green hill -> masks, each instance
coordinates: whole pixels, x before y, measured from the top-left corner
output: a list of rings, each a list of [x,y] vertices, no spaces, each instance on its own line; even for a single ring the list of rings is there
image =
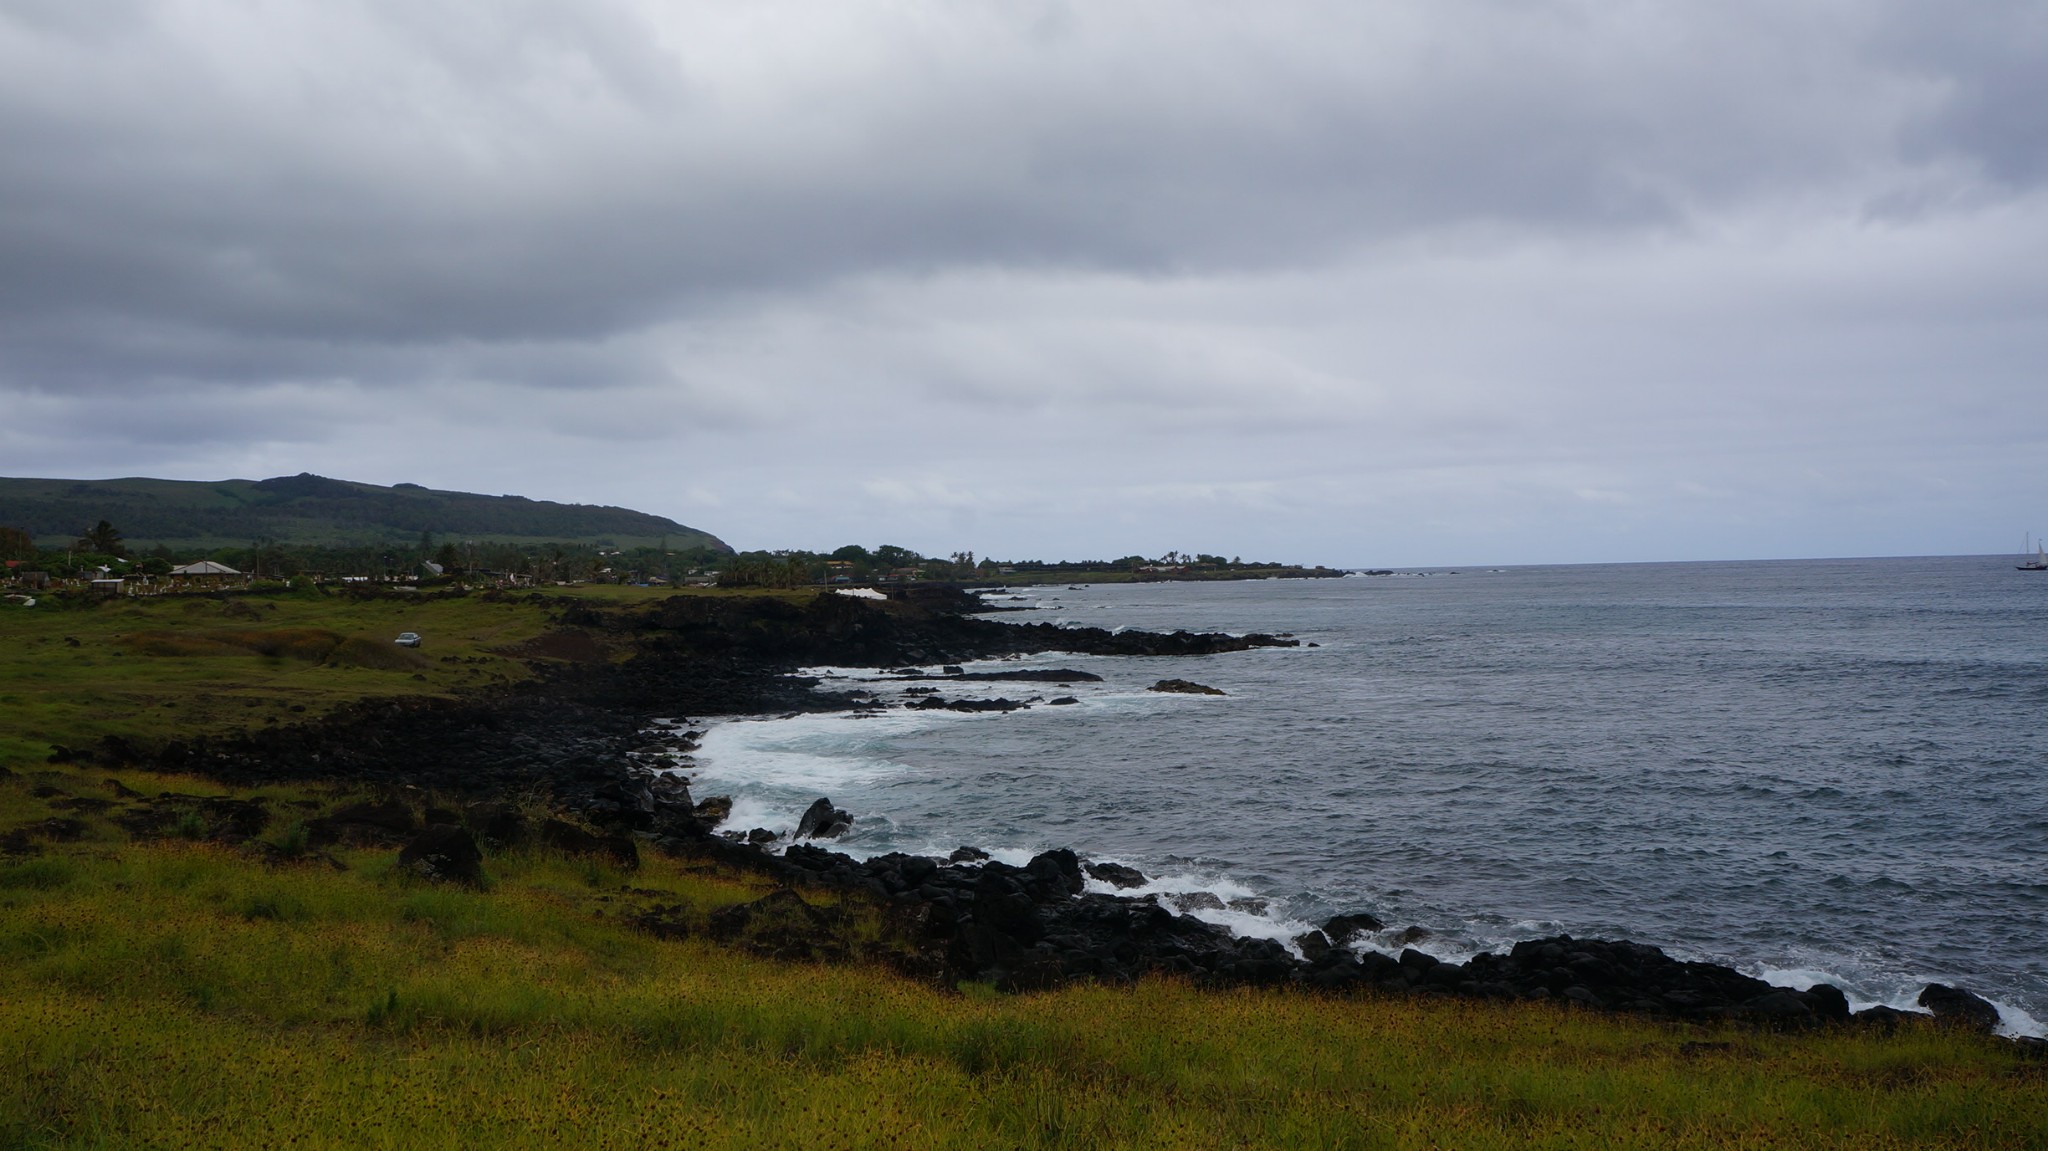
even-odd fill
[[[142,478],[83,481],[59,479],[0,478],[0,526],[23,528],[43,543],[76,538],[102,519],[114,524],[131,547],[201,548],[244,545],[263,537],[287,546],[326,546],[416,542],[423,531],[445,540],[472,538],[512,543],[551,542],[634,547],[661,544],[677,550],[701,547],[732,550],[713,535],[666,518],[619,507],[555,503],[514,496],[431,490],[411,483],[387,487],[304,474],[263,480],[183,481]]]

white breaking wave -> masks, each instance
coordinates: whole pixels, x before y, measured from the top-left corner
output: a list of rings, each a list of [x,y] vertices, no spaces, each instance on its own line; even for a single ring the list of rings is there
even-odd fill
[[[823,713],[764,719],[731,719],[710,726],[684,772],[698,798],[721,793],[734,801],[723,829],[745,831],[760,827],[788,839],[809,803],[822,796],[855,813],[854,827],[846,836],[821,844],[859,859],[894,851],[942,857],[961,844],[953,828],[927,825],[886,809],[890,783],[925,770],[885,754],[890,738],[941,724],[1002,722],[1001,714],[896,709],[873,714]],[[1090,878],[1086,890],[1159,900],[1164,906],[1246,936],[1288,943],[1316,926],[1284,915],[1261,892],[1220,872],[1110,857],[1088,858],[1088,862],[1121,862],[1147,873],[1147,884],[1124,891]],[[1098,683],[1080,683],[1058,689],[1064,694],[1087,692],[1092,698],[1055,712],[1097,707],[1152,709],[1186,703],[1178,697]],[[1040,852],[1070,844],[1020,840],[973,843],[998,861],[1020,867]],[[890,677],[873,669],[809,668],[806,674],[843,681],[869,682]],[[1211,895],[1220,906],[1187,901],[1186,896]]]

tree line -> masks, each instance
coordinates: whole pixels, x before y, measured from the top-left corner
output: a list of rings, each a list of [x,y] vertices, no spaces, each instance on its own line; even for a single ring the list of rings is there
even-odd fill
[[[140,551],[128,548],[119,529],[104,519],[77,538],[58,545],[39,545],[26,529],[0,525],[0,560],[13,561],[10,572],[44,572],[56,579],[91,578],[105,569],[115,575],[167,575],[173,567],[208,559],[257,578],[284,579],[302,575],[402,579],[516,575],[539,581],[645,581],[682,579],[716,569],[729,553],[709,547],[674,549],[659,547],[614,548],[578,543],[511,543],[491,540],[439,539],[424,531],[414,543],[314,545],[286,544],[272,538],[257,538],[244,545],[175,551],[160,545]]]
[[[176,565],[210,559],[257,578],[284,579],[307,574],[331,578],[411,579],[520,578],[541,582],[677,583],[710,581],[725,587],[788,588],[838,583],[863,584],[894,582],[992,582],[1017,574],[1081,577],[1114,573],[1224,575],[1239,571],[1301,570],[1279,563],[1173,550],[1155,558],[1134,554],[1115,559],[1066,561],[1000,560],[961,550],[940,558],[890,543],[871,548],[853,543],[830,551],[787,549],[730,552],[708,547],[670,548],[666,546],[619,548],[573,543],[534,544],[436,537],[428,531],[409,544],[290,545],[262,537],[240,547],[219,547],[184,556],[160,545],[132,555],[117,527],[103,519],[76,539],[55,547],[39,547],[25,529],[0,526],[0,559],[16,561],[13,572],[43,571],[57,578],[90,578],[104,569],[119,575],[165,575]]]
[[[996,582],[1008,576],[1023,574],[1080,577],[1092,575],[1166,573],[1218,576],[1247,571],[1303,570],[1287,564],[1173,550],[1155,558],[1134,554],[1111,560],[1046,561],[1042,560],[1000,560],[961,550],[944,557],[925,556],[902,546],[882,545],[871,550],[861,545],[848,545],[829,552],[790,550],[740,552],[729,560],[719,579],[720,586],[791,587],[840,582],[859,584],[903,581]]]

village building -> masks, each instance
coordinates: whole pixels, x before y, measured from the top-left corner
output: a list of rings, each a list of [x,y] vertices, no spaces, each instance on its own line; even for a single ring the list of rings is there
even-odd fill
[[[169,574],[178,577],[198,577],[205,576],[228,577],[239,577],[244,573],[214,561],[205,560],[190,564],[174,567]]]
[[[204,560],[170,569],[169,576],[182,582],[205,584],[217,584],[246,578],[243,572],[211,560]]]

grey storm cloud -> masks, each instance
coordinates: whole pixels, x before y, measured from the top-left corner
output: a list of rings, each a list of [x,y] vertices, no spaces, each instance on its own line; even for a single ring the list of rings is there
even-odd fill
[[[5,41],[5,304],[15,317],[115,312],[244,334],[405,340],[589,335],[648,323],[676,309],[858,273],[992,263],[1163,271],[1295,263],[1411,231],[1465,225],[1576,229],[1670,226],[1730,201],[1912,179],[1911,142],[1938,165],[1956,149],[2001,174],[2024,172],[1959,50],[1888,61],[1855,50],[1916,39],[1902,14],[1771,4],[1661,7],[1602,22],[1597,6],[1536,4],[955,6],[757,5],[744,10],[525,5],[69,5],[42,23],[17,12]],[[1983,30],[1969,38],[2009,61],[2012,43]],[[1936,150],[1924,138],[1945,118],[1961,129]]]
[[[1018,491],[987,479],[988,461],[1049,470],[1084,459],[1176,523],[1350,506],[1361,486],[1480,492],[1439,515],[1534,484],[1563,501],[1658,490],[1644,462],[1697,450],[1710,480],[1760,466],[1817,493],[1835,482],[1784,470],[1840,430],[1873,442],[2006,445],[2043,346],[2044,278],[2012,253],[2048,230],[2048,18],[2039,4],[1818,0],[1647,5],[1598,0],[1299,3],[457,3],[0,2],[0,394],[16,411],[0,471],[183,468],[199,475],[333,459],[403,471],[416,435],[461,476],[688,515],[668,490],[783,532],[829,532],[796,488],[757,497],[700,477],[671,489],[596,486],[572,445],[673,440],[708,465],[786,455],[792,474],[845,475],[904,530],[961,531],[999,522]],[[565,461],[551,474],[505,468],[505,446]],[[1197,450],[1216,462],[1202,482],[1161,479]],[[1042,524],[1015,537],[1060,550]],[[461,428],[498,443],[449,445]]]

